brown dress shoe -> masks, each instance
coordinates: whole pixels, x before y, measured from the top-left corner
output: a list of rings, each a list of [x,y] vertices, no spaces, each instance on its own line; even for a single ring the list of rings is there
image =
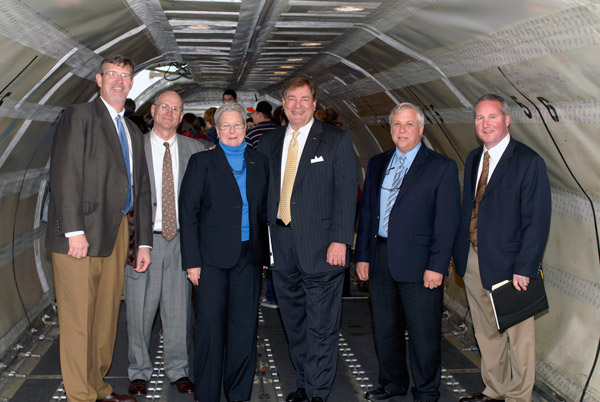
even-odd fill
[[[141,396],[147,394],[147,384],[145,380],[141,379],[135,379],[129,382],[128,393],[131,395]]]
[[[99,399],[95,402],[137,402],[137,400],[133,397],[126,395],[117,394],[113,392],[109,395],[101,399]]]
[[[482,393],[478,393],[468,397],[464,397],[459,399],[459,402],[500,402],[505,400],[500,400],[494,399]]]
[[[194,385],[188,377],[182,377],[177,380],[171,383],[172,384],[176,385],[179,392],[182,393],[193,393],[194,391]]]

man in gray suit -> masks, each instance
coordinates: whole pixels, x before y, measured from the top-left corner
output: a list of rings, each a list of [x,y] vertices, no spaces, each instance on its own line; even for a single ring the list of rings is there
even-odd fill
[[[195,387],[189,379],[188,340],[189,332],[190,284],[181,266],[180,240],[178,232],[177,199],[180,185],[190,156],[205,149],[204,145],[199,141],[176,134],[176,130],[183,117],[183,101],[175,91],[165,91],[158,95],[150,110],[155,122],[152,130],[144,139],[144,146],[150,179],[154,236],[153,263],[149,270],[143,273],[135,271],[130,265],[125,270],[125,294],[129,349],[129,362],[128,375],[130,380],[129,393],[133,395],[143,395],[147,393],[147,382],[151,377],[153,369],[149,350],[152,326],[159,307],[164,340],[164,366],[167,378],[183,393],[192,393]]]
[[[112,387],[103,380],[112,362],[125,268],[129,245],[128,218],[135,220],[133,245],[129,251],[137,252],[134,262],[136,272],[144,272],[151,262],[150,249],[152,242],[150,187],[141,131],[130,121],[123,118],[124,104],[133,83],[133,61],[120,55],[103,59],[96,80],[101,94],[92,102],[74,105],[66,109],[57,125],[53,139],[50,172],[50,185],[51,191],[46,245],[52,256],[60,330],[60,350],[61,372],[69,402],[124,402],[135,402],[135,398],[114,393]]]
[[[257,149],[269,156],[270,169],[268,203],[268,219],[271,233],[275,263],[273,279],[289,344],[290,352],[296,371],[296,389],[287,396],[286,402],[302,402],[308,398],[311,402],[323,402],[329,394],[336,370],[338,332],[341,313],[341,302],[344,268],[349,264],[349,247],[353,241],[355,210],[358,184],[356,162],[350,135],[345,131],[314,119],[317,99],[316,86],[303,76],[287,81],[281,89],[283,106],[289,121],[289,125],[264,134]]]

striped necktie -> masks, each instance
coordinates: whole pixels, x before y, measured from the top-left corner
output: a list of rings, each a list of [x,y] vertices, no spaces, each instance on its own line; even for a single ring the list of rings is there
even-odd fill
[[[398,167],[397,165],[392,187],[390,191],[387,204],[384,216],[383,228],[387,234],[388,232],[389,218],[400,189],[405,173],[404,165],[406,158],[405,154],[400,157]]]
[[[489,170],[489,160],[490,156],[487,150],[484,154],[483,165],[482,170],[477,186],[476,194],[470,222],[469,233],[469,238],[472,243],[476,248],[478,244],[477,233],[478,213],[479,205],[484,193],[487,186]]]

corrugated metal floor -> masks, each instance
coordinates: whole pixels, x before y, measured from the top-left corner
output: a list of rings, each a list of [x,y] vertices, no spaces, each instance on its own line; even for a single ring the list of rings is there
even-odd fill
[[[35,340],[20,351],[19,356],[5,371],[0,383],[0,400],[19,402],[45,402],[65,399],[61,384],[58,341],[59,331],[55,316],[44,318],[45,324],[35,335]],[[374,349],[368,299],[362,298],[344,298],[337,373],[329,402],[343,402],[364,401],[364,391],[377,384],[377,362]],[[251,401],[283,401],[288,392],[294,389],[294,370],[289,357],[286,340],[278,310],[264,308],[260,311],[258,343],[259,362]],[[468,337],[445,316],[444,320],[443,355],[444,378],[441,401],[456,401],[461,396],[483,390],[479,374],[477,349],[473,349]],[[179,394],[174,387],[168,383],[161,370],[160,335],[160,323],[158,319],[153,332],[152,353],[155,357],[155,383],[151,384],[151,390],[145,398],[138,397],[138,401],[193,401],[193,396]],[[124,302],[120,314],[114,360],[107,378],[118,393],[125,393],[128,385],[127,370],[127,340]],[[411,401],[410,392],[408,396],[392,398],[396,402]]]

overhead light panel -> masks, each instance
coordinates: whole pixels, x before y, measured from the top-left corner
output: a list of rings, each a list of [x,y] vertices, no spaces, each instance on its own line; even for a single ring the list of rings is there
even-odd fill
[[[289,58],[285,60],[288,62],[294,62],[303,61],[303,59],[301,58]]]
[[[342,12],[355,12],[364,11],[364,7],[352,6],[341,6],[339,7],[335,7],[334,10]]]
[[[288,65],[283,65],[279,66],[279,68],[286,69],[290,69],[294,68],[294,66]]]
[[[189,25],[186,27],[190,29],[201,30],[206,30],[211,28],[207,25]]]
[[[302,46],[310,47],[311,46],[320,46],[321,44],[321,42],[305,42],[300,44]]]

